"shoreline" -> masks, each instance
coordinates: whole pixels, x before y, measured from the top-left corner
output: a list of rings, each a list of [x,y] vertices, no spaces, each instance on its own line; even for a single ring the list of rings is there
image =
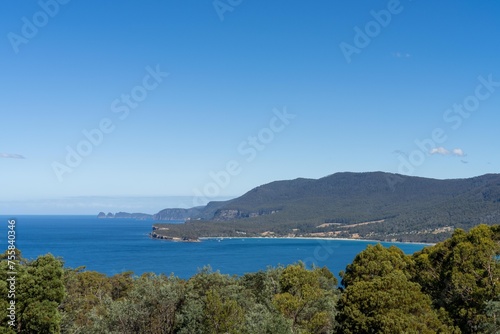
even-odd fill
[[[338,238],[316,237],[201,237],[197,238],[200,240],[223,239],[292,239],[315,240],[339,241],[358,241],[378,243],[404,244],[412,244],[430,246],[436,245],[436,243],[414,242],[390,241],[386,241],[370,239],[350,238]]]

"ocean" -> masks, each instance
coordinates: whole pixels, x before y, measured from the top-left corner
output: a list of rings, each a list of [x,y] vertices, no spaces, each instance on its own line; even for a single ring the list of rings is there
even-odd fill
[[[278,239],[260,238],[206,239],[198,243],[185,243],[151,239],[148,235],[154,222],[130,219],[98,219],[94,216],[0,216],[0,245],[3,252],[8,246],[8,219],[16,218],[16,233],[15,244],[25,258],[34,259],[40,255],[50,253],[63,259],[66,267],[76,268],[84,265],[86,269],[112,275],[126,271],[133,271],[136,276],[150,271],[157,274],[173,275],[183,278],[189,278],[195,274],[203,267],[208,265],[224,274],[237,275],[264,270],[269,266],[286,265],[302,261],[309,265],[326,266],[337,276],[367,245],[377,243],[369,241],[300,239]],[[422,249],[425,245],[406,243],[381,243],[385,246],[395,245],[408,254]]]

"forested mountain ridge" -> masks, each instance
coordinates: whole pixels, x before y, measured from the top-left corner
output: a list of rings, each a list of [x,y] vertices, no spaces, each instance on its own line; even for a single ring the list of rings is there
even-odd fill
[[[299,179],[284,181],[277,181],[255,188],[238,198],[223,202],[212,202],[202,208],[190,209],[193,215],[188,218],[189,222],[183,225],[170,228],[167,234],[164,229],[159,235],[187,238],[193,238],[207,236],[235,236],[239,235],[256,236],[263,235],[288,236],[348,237],[384,240],[417,241],[433,242],[443,240],[456,228],[469,229],[474,226],[483,223],[491,225],[500,222],[500,174],[488,174],[472,178],[440,180],[379,172],[361,173],[347,173],[338,173],[318,179]],[[162,212],[155,215],[155,219],[162,219]]]

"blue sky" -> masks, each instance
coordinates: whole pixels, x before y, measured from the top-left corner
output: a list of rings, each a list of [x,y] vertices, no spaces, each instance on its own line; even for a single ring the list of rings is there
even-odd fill
[[[0,210],[8,213],[94,213],[98,211],[154,211],[170,206],[191,206],[214,198],[238,196],[254,187],[274,180],[301,177],[316,178],[342,171],[383,171],[435,178],[461,178],[499,172],[500,161],[496,148],[500,111],[500,20],[500,4],[496,1],[337,1],[319,0],[309,4],[303,1],[223,0],[144,1],[46,0],[25,2],[6,0],[0,4],[0,190]],[[123,203],[136,203],[128,210],[115,199],[124,198]]]

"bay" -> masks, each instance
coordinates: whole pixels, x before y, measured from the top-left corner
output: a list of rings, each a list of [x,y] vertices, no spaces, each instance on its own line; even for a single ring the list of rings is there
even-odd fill
[[[49,253],[64,260],[65,266],[73,268],[84,266],[88,269],[112,275],[126,271],[133,271],[136,276],[148,272],[168,275],[172,273],[180,278],[189,278],[198,272],[202,267],[210,265],[213,270],[218,270],[225,274],[237,275],[264,270],[269,266],[285,265],[302,261],[309,265],[327,266],[336,276],[369,244],[376,244],[376,241],[341,240],[246,238],[206,239],[198,243],[185,243],[151,239],[148,235],[154,222],[134,219],[98,219],[94,216],[0,216],[0,244],[3,251],[7,248],[8,219],[16,218],[16,247],[21,250],[23,257],[30,259]],[[395,245],[408,254],[422,249],[425,244],[399,243],[381,243],[385,246]]]

